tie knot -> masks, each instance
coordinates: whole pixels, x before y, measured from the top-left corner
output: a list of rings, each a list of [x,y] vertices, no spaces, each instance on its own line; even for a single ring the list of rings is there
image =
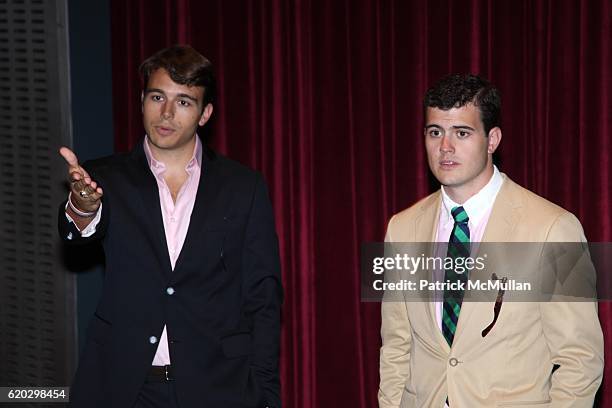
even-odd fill
[[[456,223],[466,223],[470,220],[466,212],[462,206],[457,206],[459,207],[454,207],[451,211],[451,213]]]

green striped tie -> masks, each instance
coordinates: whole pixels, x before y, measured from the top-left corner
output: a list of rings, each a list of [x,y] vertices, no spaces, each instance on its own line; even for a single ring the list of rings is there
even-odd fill
[[[470,256],[470,233],[468,225],[469,218],[463,207],[459,206],[452,209],[451,213],[455,221],[448,245],[447,257],[453,258],[453,262],[459,258],[464,258]],[[463,297],[463,290],[451,290],[449,289],[444,291],[444,295],[442,325],[442,332],[450,347],[452,345],[461,309]],[[461,273],[456,273],[454,269],[447,269],[445,272],[445,282],[467,282],[467,272]]]

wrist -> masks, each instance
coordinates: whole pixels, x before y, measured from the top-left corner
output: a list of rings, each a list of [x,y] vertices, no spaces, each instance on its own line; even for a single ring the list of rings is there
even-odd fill
[[[72,211],[73,212],[78,216],[84,218],[90,218],[96,215],[97,211],[98,210],[92,211],[83,211],[77,208],[73,203],[71,198],[72,196],[72,192],[70,192],[68,199],[68,205]]]

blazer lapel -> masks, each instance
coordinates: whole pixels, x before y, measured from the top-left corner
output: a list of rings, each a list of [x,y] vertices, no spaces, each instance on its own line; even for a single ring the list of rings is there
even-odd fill
[[[223,217],[223,214],[215,212],[215,208],[221,208],[215,205],[216,201],[220,199],[220,193],[224,185],[219,162],[214,152],[204,145],[203,145],[201,173],[194,207],[192,212],[186,237],[182,249],[176,262],[174,272],[176,277],[179,273],[187,255],[197,250],[194,246],[197,241],[198,234],[210,224],[217,217]]]
[[[431,199],[426,201],[421,208],[421,214],[415,219],[415,229],[416,233],[415,242],[420,242],[427,243],[428,247],[426,253],[430,256],[434,256],[435,247],[437,239],[438,222],[439,222],[441,203],[441,193],[439,190]],[[435,298],[430,298],[427,304],[426,310],[429,323],[440,346],[448,353],[450,348],[439,327],[436,315],[435,305]],[[431,280],[434,278],[433,271],[427,271],[425,278]]]
[[[521,201],[514,184],[506,175],[502,173],[504,181],[500,190],[496,198],[485,229],[481,242],[490,242],[500,243],[512,241],[513,232],[515,227],[521,218]],[[463,302],[456,331],[455,338],[459,338],[467,325],[469,328],[469,321],[474,311],[478,305],[478,302]],[[470,276],[470,280],[487,280],[492,277],[486,274],[497,269],[494,262],[486,265],[482,272],[476,271]],[[499,260],[505,259],[501,254],[494,254],[488,253],[492,250],[498,249],[504,250],[498,246],[494,248],[490,247],[487,248],[488,259]],[[481,248],[479,247],[476,257],[480,254]]]
[[[438,191],[429,199],[422,204],[420,215],[415,219],[415,242],[435,242],[437,235],[437,227],[439,219],[441,200],[441,192]]]
[[[522,205],[520,198],[517,194],[516,185],[506,175],[502,173],[504,181],[500,190],[497,196],[486,227],[483,235],[482,242],[508,242],[512,236],[514,228],[520,220],[522,215],[521,211]]]
[[[149,229],[149,233],[155,250],[154,252],[160,263],[163,276],[166,281],[172,270],[165,234],[159,196],[159,192],[156,180],[150,169],[146,156],[144,152],[143,144],[139,143],[135,149],[131,152],[132,160],[129,169],[142,202],[142,206],[147,213],[145,225]]]

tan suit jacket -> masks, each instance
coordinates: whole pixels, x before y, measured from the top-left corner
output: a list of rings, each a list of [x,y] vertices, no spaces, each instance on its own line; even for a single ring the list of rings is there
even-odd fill
[[[448,396],[451,408],[498,407],[509,406],[532,407],[592,407],[595,394],[601,382],[604,362],[603,339],[595,302],[504,302],[496,325],[484,339],[480,331],[492,322],[493,302],[463,302],[452,349],[446,342],[439,328],[433,302],[413,302],[391,301],[382,303],[382,312],[379,404],[380,408],[403,407],[443,407]],[[496,199],[481,242],[586,242],[580,222],[572,214],[512,182],[503,174],[504,181]],[[392,217],[389,223],[386,240],[390,242],[435,242],[442,193],[438,191]]]

